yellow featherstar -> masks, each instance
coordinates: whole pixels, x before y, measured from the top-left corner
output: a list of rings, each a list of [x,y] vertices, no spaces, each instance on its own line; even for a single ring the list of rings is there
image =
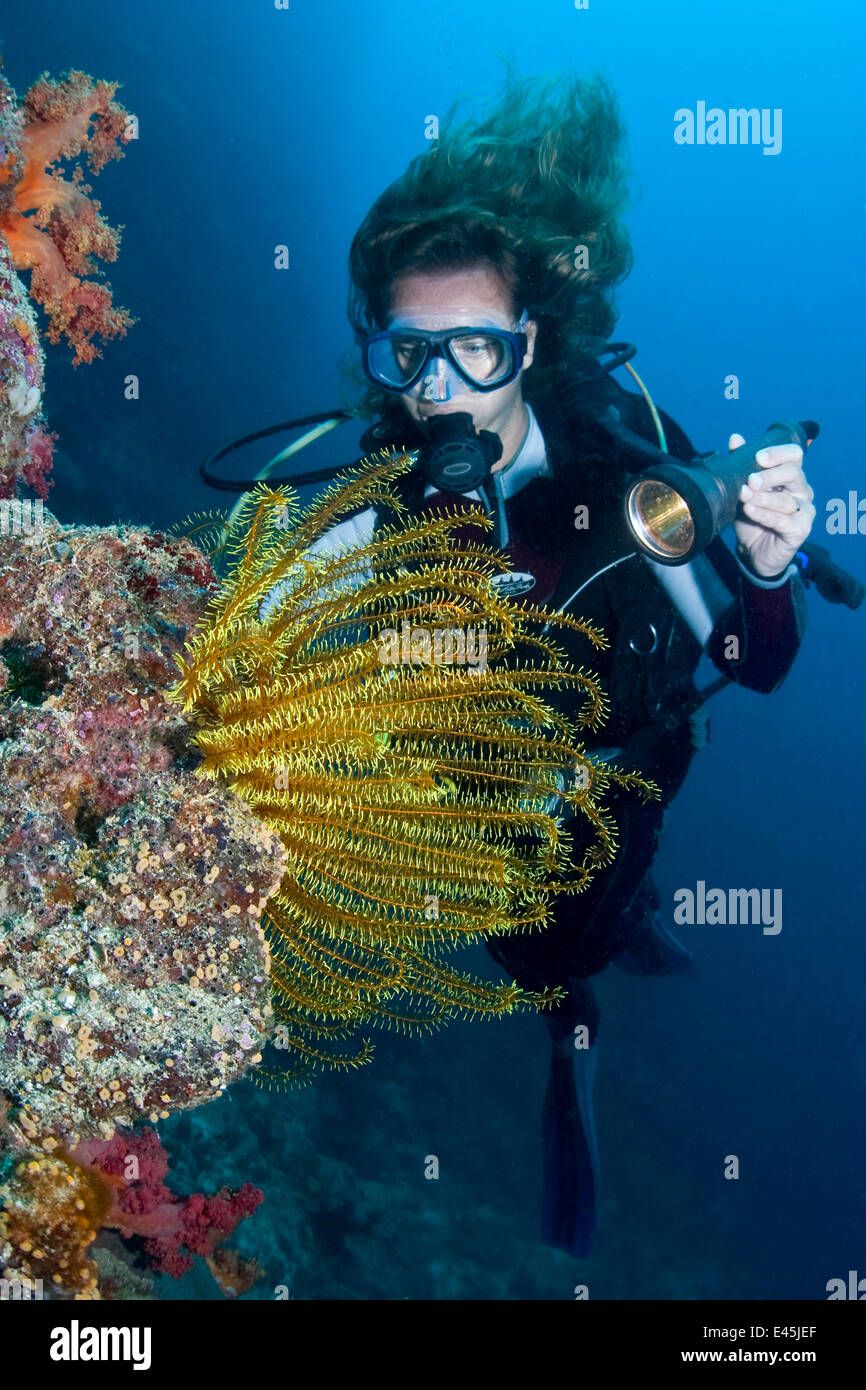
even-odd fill
[[[603,805],[609,783],[627,784],[646,797],[656,790],[638,777],[592,761],[580,744],[580,728],[598,728],[606,712],[606,699],[593,675],[572,667],[542,628],[551,615],[498,596],[490,578],[508,566],[484,545],[466,546],[455,534],[460,524],[488,525],[477,508],[456,517],[406,520],[390,485],[413,464],[408,454],[381,455],[347,472],[307,510],[290,489],[260,486],[245,499],[228,528],[229,570],[206,621],[189,642],[174,695],[196,722],[202,775],[230,786],[278,833],[289,855],[284,879],[265,909],[278,1047],[292,1052],[296,1072],[321,1062],[350,1067],[368,1059],[369,1045],[347,1053],[339,1045],[366,1024],[428,1029],[453,1016],[501,1014],[519,1005],[549,1003],[552,997],[471,978],[448,964],[451,948],[495,934],[544,927],[554,893],[579,891],[616,852],[615,828]],[[310,553],[311,546],[359,506],[390,506],[399,519],[362,546]],[[573,838],[560,822],[567,805],[589,832],[579,862],[572,862]],[[582,705],[576,720],[567,719],[544,700],[544,691],[572,691]],[[553,623],[580,633],[596,648],[607,645],[602,633],[576,618],[558,617]],[[471,632],[477,657],[483,633],[486,660],[464,664]]]

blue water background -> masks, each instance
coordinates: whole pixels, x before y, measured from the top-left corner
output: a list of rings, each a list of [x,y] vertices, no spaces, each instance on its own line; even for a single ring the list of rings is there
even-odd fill
[[[696,5],[693,0],[594,0],[581,12],[568,0],[435,0],[293,0],[287,13],[262,0],[144,0],[137,4],[4,0],[0,24],[6,74],[21,94],[37,74],[76,67],[123,83],[120,98],[140,116],[141,139],[97,180],[106,216],[125,225],[122,254],[110,280],[140,322],[95,365],[71,371],[67,349],[49,350],[47,411],[61,441],[53,506],[66,521],[140,520],[163,526],[223,500],[199,483],[196,464],[210,447],[248,428],[340,403],[336,361],[350,344],[345,315],[348,242],[372,200],[424,145],[424,120],[466,93],[483,109],[500,84],[499,55],[515,57],[522,75],[601,69],[618,88],[629,131],[636,197],[629,217],[637,264],[621,291],[618,336],[639,344],[638,366],[654,395],[705,451],[789,416],[818,418],[822,433],[808,460],[818,508],[815,538],[866,580],[866,536],[826,538],[826,500],[866,488],[863,454],[864,173],[862,151],[863,10],[853,2]],[[538,1118],[547,1057],[542,1026],[533,1018],[451,1029],[428,1042],[385,1038],[373,1069],[279,1099],[240,1086],[227,1100],[163,1127],[188,1183],[256,1180],[268,1200],[242,1237],[268,1268],[259,1298],[286,1282],[295,1297],[569,1297],[580,1281],[598,1298],[823,1297],[827,1279],[866,1267],[863,1106],[866,1075],[863,787],[864,613],[830,607],[810,594],[811,626],[794,672],[775,696],[728,691],[713,704],[712,733],[669,817],[657,875],[668,912],[675,888],[696,883],[783,888],[784,931],[774,938],[753,927],[686,928],[701,968],[697,982],[604,978],[598,1110],[605,1193],[597,1255],[581,1264],[538,1245]],[[673,111],[697,104],[783,108],[783,150],[675,145]],[[352,458],[351,428],[331,438],[316,458]],[[212,1286],[193,1280],[167,1292],[214,1297]],[[275,244],[290,246],[291,271],[273,270]],[[740,1181],[722,1179],[726,1154],[740,1156]],[[423,1180],[425,1155],[440,1156],[440,1181]],[[140,377],[141,400],[124,400],[126,374]],[[740,377],[740,400],[723,398],[727,374]]]

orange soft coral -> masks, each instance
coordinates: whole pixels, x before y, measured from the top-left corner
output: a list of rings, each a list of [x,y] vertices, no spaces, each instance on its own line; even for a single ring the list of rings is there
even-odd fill
[[[31,87],[20,110],[15,108],[10,87],[0,79],[0,127],[0,231],[10,247],[15,268],[31,271],[30,294],[48,314],[47,340],[56,344],[64,335],[75,351],[74,366],[100,355],[94,339],[122,336],[133,321],[127,311],[113,306],[110,286],[92,277],[97,273],[93,257],[112,263],[117,257],[120,233],[104,220],[85,180],[79,159],[83,156],[94,175],[111,159],[120,157],[129,138],[130,116],[114,99],[116,84],[93,81],[83,72],[73,71],[57,82],[43,75]],[[62,161],[73,162],[67,178],[54,168]]]

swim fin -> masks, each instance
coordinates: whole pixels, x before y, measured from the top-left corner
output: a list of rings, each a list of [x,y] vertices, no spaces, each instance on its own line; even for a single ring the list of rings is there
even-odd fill
[[[543,1111],[543,1197],[542,1238],[544,1243],[579,1258],[587,1255],[591,1248],[596,1225],[599,1196],[599,1161],[593,1102],[598,1021],[598,1010],[592,990],[586,981],[570,981],[568,1000],[546,1020],[552,1035],[552,1055]],[[589,1047],[580,1047],[575,1029],[586,1024]]]
[[[655,976],[695,974],[696,970],[691,952],[674,936],[659,912],[661,900],[657,887],[651,876],[646,876],[627,909],[626,920],[636,924],[630,931],[627,948],[614,957],[613,963],[626,974],[642,976]]]
[[[657,913],[652,913],[632,939],[628,948],[614,959],[614,964],[626,974],[642,976],[654,976],[696,974],[696,969],[691,952],[676,938]]]

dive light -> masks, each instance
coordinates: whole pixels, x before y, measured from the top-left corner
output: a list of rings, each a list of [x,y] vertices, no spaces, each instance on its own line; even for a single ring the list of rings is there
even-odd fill
[[[718,452],[707,458],[698,458],[687,464],[666,459],[647,468],[629,483],[625,498],[626,521],[638,547],[655,562],[673,566],[684,564],[705,550],[715,536],[734,521],[737,512],[740,489],[755,469],[755,455],[762,449],[778,444],[797,443],[804,449],[819,433],[817,422],[807,421],[774,423],[764,434],[749,441],[730,452]]]

